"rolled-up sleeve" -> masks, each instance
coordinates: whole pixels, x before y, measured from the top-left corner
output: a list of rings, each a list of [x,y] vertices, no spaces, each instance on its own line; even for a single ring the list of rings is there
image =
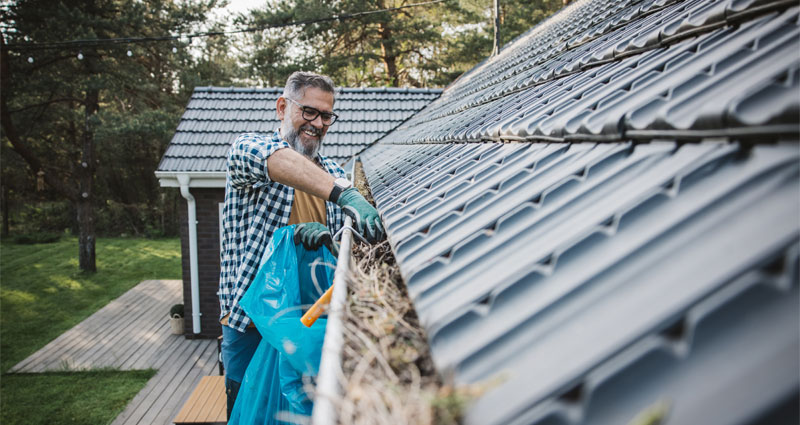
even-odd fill
[[[271,137],[255,133],[242,133],[231,146],[228,156],[228,174],[232,186],[237,188],[250,187],[257,188],[271,182],[268,172],[267,159],[277,150],[290,147],[288,143],[280,139],[275,131]]]

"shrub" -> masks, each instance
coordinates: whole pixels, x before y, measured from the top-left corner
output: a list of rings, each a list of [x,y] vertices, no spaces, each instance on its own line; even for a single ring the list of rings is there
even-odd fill
[[[32,233],[16,235],[13,237],[13,241],[18,244],[35,244],[52,243],[57,242],[61,239],[61,234],[53,232],[39,232],[35,233]]]
[[[182,304],[175,304],[170,308],[169,317],[173,317],[177,314],[178,315],[182,318],[184,317],[184,305]]]
[[[59,235],[67,229],[73,230],[77,230],[77,223],[74,211],[68,202],[56,201],[41,201],[18,205],[15,212],[12,216],[12,233],[17,233],[21,236],[27,236],[39,233],[46,233]]]

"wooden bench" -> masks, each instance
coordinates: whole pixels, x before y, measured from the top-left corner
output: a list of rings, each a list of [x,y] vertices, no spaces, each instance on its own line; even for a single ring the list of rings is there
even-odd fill
[[[173,421],[175,425],[192,424],[207,424],[214,425],[227,423],[227,418],[226,403],[227,399],[224,381],[224,376],[204,376]]]

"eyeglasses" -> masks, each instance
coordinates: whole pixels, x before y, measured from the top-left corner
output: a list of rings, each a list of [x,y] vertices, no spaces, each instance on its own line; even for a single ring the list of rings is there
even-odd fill
[[[329,126],[333,124],[339,116],[334,113],[322,112],[312,107],[306,106],[299,103],[291,98],[286,97],[284,98],[292,102],[301,108],[302,114],[303,119],[310,122],[315,120],[320,115],[323,124]]]

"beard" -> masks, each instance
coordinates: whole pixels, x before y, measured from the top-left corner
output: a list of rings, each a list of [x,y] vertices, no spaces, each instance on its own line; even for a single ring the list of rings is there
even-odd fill
[[[315,159],[321,146],[323,137],[321,131],[308,124],[303,125],[297,130],[292,126],[288,119],[282,123],[281,130],[281,134],[286,142],[297,152],[312,160]],[[307,130],[317,135],[318,139],[315,141],[311,141],[303,142],[301,133]]]

